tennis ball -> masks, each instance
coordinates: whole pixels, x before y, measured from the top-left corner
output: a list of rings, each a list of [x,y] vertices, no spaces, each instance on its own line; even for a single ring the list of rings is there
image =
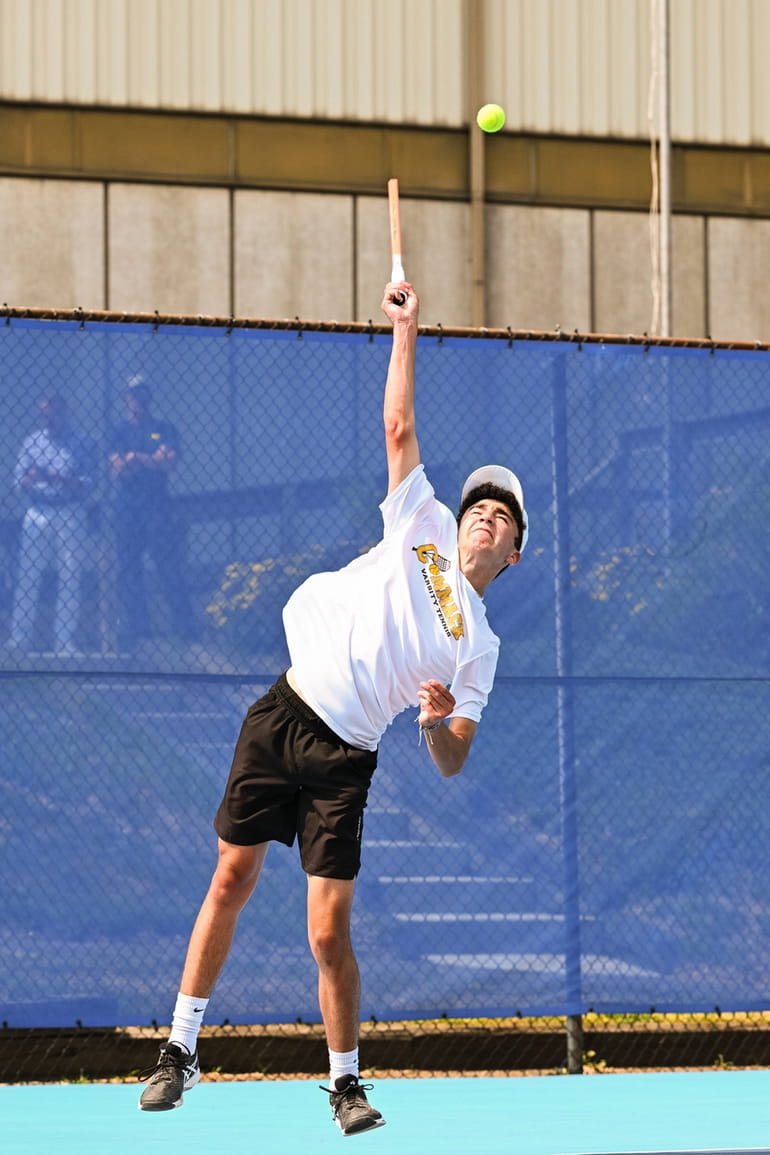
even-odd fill
[[[491,133],[497,132],[505,125],[505,113],[502,107],[497,104],[491,103],[485,105],[479,109],[476,117],[477,123],[484,132]]]

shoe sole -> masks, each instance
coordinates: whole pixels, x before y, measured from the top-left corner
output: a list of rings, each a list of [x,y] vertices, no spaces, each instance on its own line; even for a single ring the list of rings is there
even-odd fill
[[[387,1121],[383,1118],[368,1122],[364,1125],[346,1131],[341,1129],[343,1137],[350,1137],[364,1133],[385,1125]]]
[[[141,1111],[156,1113],[164,1112],[175,1109],[182,1106],[183,1100],[181,1096],[180,1099],[173,1103],[144,1104],[140,1101],[137,1108]]]

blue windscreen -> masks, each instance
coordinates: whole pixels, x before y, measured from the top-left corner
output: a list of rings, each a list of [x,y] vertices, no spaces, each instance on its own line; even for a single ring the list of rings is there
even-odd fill
[[[770,429],[767,351],[424,335],[417,356],[418,435],[427,472],[440,499],[455,509],[464,477],[481,463],[498,462],[514,468],[524,485],[532,532],[523,561],[493,582],[484,600],[502,644],[497,680],[469,760],[458,779],[439,779],[408,711],[385,734],[368,806],[353,931],[363,982],[362,1017],[383,1020],[421,1017],[767,1008],[770,965],[770,757],[768,753]],[[386,478],[380,407],[391,341],[386,334],[14,320],[1,328],[0,669],[0,1020],[11,1026],[125,1025],[169,1020],[190,929],[215,863],[214,816],[244,711],[287,665],[280,613],[288,594],[311,572],[339,567],[379,539]],[[296,851],[274,845],[212,1000],[210,1022],[318,1021],[315,969],[305,939],[305,886]],[[79,486],[60,492],[45,482],[19,485],[19,456],[35,452],[41,402],[66,408],[68,450],[78,461]],[[160,478],[125,486],[114,462],[131,453],[130,405],[139,384],[173,460]]]

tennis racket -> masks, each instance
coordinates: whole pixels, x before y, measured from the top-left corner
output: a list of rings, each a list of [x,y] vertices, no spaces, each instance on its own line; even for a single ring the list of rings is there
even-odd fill
[[[389,178],[387,185],[389,208],[391,248],[391,257],[392,261],[391,276],[391,281],[401,281],[406,280],[402,262],[402,245],[400,215],[399,183],[397,178]],[[406,302],[406,296],[403,292],[393,295],[396,303],[402,305]]]

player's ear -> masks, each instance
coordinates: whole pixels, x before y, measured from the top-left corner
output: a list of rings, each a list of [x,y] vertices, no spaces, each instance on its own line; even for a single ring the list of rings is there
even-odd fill
[[[505,559],[506,565],[513,565],[517,564],[521,559],[521,553],[517,550],[513,550],[511,554]]]

